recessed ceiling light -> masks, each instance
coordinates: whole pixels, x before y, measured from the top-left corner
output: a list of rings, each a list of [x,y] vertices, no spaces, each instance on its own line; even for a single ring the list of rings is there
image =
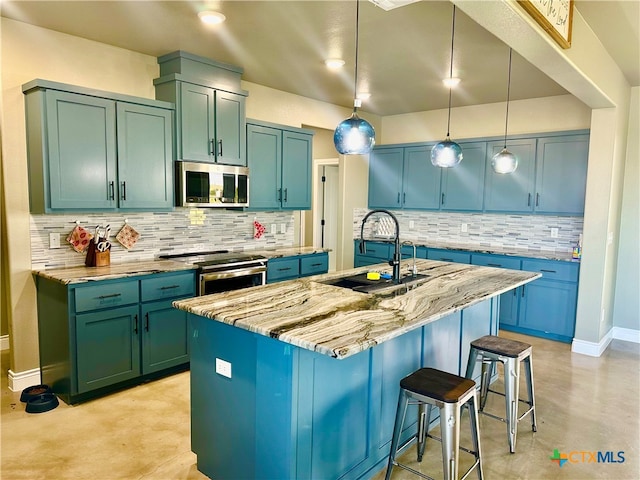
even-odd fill
[[[334,59],[329,59],[325,60],[325,64],[327,68],[334,69],[340,68],[344,66],[345,65],[345,61],[341,59],[333,58]]]
[[[213,11],[202,11],[198,13],[198,16],[202,22],[206,24],[211,25],[219,24],[225,21],[226,17],[221,13]]]
[[[448,88],[453,88],[457,86],[460,83],[461,79],[456,77],[451,77],[453,78],[446,78],[442,80],[444,85]]]

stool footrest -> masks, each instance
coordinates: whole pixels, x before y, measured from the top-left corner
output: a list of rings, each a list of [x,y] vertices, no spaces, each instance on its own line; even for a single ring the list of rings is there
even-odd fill
[[[500,395],[505,398],[505,394],[502,392],[496,391],[491,389],[487,389],[487,391],[492,393]],[[519,397],[518,401],[528,405],[531,406],[531,405],[530,401],[524,399],[520,399]]]

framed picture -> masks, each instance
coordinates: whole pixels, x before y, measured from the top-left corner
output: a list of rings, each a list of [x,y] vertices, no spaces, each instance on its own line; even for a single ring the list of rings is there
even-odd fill
[[[572,17],[573,11],[573,0],[518,0],[518,2],[532,17],[562,48],[566,49],[570,48],[571,44]]]

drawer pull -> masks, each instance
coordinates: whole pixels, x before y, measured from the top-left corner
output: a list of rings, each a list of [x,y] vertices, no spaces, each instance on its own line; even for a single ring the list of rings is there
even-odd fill
[[[137,314],[135,315],[134,316],[134,333],[137,334],[138,334],[138,318]]]
[[[147,312],[145,315],[145,331],[148,332],[149,332],[149,315]]]
[[[286,271],[291,270],[291,267],[286,267],[282,268],[278,268],[278,271]]]
[[[552,273],[558,273],[555,270],[541,269],[540,270],[541,272]]]
[[[159,289],[161,290],[166,290],[178,288],[181,286],[179,285],[173,285],[169,286],[164,286]]]
[[[453,259],[449,258],[442,258],[439,260],[444,261],[453,262]]]
[[[96,298],[102,299],[118,297],[122,295],[121,293],[114,293],[116,294],[102,295]]]
[[[487,266],[496,267],[502,267],[502,265],[501,264],[489,263],[488,262]]]
[[[318,267],[324,265],[321,263],[315,263],[310,265],[313,267]]]

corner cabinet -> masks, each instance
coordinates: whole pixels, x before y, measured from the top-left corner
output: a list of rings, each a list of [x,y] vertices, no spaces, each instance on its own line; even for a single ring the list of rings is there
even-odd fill
[[[171,304],[173,300],[195,296],[195,271],[184,271],[66,285],[43,277],[36,277],[37,287],[39,344],[42,382],[52,387],[55,393],[69,403],[75,403],[162,375],[187,368],[189,361],[189,346],[187,316],[185,312],[173,308]]]
[[[313,131],[249,120],[247,124],[247,163],[250,172],[249,193],[250,210],[309,210],[311,205],[312,147]]]
[[[173,168],[173,104],[132,97],[40,80],[35,80],[24,85],[26,113],[30,206],[31,213],[61,213],[67,211],[168,210],[174,205]]]

